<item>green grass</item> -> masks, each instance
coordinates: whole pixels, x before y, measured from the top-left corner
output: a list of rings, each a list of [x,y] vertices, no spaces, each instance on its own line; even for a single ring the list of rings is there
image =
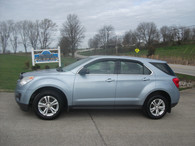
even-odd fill
[[[15,88],[17,79],[18,79],[20,73],[22,72],[31,71],[31,65],[30,68],[26,68],[25,63],[26,62],[30,62],[28,63],[32,64],[31,57],[29,54],[12,54],[10,55],[0,55],[0,91],[13,91]],[[62,57],[62,66],[64,66],[76,61],[76,59],[69,57]],[[39,64],[42,70],[43,69],[44,69],[46,65],[47,65],[51,68],[56,68],[58,65],[58,63],[51,63],[53,64]]]
[[[176,73],[176,76],[182,81],[195,81],[195,76],[193,76],[182,74]]]
[[[163,57],[168,57],[166,56],[173,57],[171,56],[177,57],[181,57],[187,59],[194,59],[195,53],[195,44],[190,44],[186,45],[172,46],[158,48],[156,49],[156,53],[154,54],[159,55]]]
[[[159,55],[161,57],[181,57],[187,59],[194,59],[195,53],[195,44],[190,44],[186,45],[182,45],[172,46],[168,46],[164,47],[156,48],[155,55]],[[131,51],[130,51],[126,53],[123,54],[127,55],[140,56],[147,55],[147,50],[140,50],[140,52],[139,53],[135,53],[135,51],[133,50]]]
[[[179,79],[181,81],[191,82],[195,82],[195,76],[193,76],[182,74],[176,73],[176,75]],[[193,87],[186,87],[184,88],[179,88],[179,91],[186,90],[186,89],[190,89]],[[192,86],[195,87],[195,85]]]
[[[195,44],[185,44],[181,45],[169,46],[157,48],[156,49],[155,55],[159,55],[160,58],[171,57],[179,57],[181,58],[190,60],[194,60],[195,52]],[[134,49],[126,49],[126,52],[122,53],[119,53],[119,55],[142,56],[146,56],[147,54],[147,50],[145,49],[140,49],[140,52],[138,53],[136,53]],[[88,51],[80,53],[82,55],[91,56],[89,55],[94,55],[94,51]],[[115,49],[108,49],[108,55],[115,55]],[[98,49],[96,54],[99,55],[105,54],[105,50],[101,49],[99,51]]]

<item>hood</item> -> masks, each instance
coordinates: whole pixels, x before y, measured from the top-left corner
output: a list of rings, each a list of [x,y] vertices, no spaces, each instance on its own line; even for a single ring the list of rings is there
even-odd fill
[[[39,76],[50,75],[51,73],[51,75],[55,74],[59,74],[61,72],[59,72],[55,69],[47,69],[43,70],[35,71],[22,73],[20,74],[20,78],[22,78],[28,76]]]

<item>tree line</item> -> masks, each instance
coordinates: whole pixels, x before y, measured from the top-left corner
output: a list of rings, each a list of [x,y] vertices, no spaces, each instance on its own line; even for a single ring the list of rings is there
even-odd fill
[[[127,48],[132,46],[137,47],[142,47],[148,49],[148,56],[153,55],[155,51],[155,47],[153,47],[157,44],[164,44],[164,45],[176,43],[179,45],[184,41],[195,40],[195,27],[175,26],[162,26],[159,30],[157,27],[155,23],[153,22],[141,22],[143,23],[139,23],[136,29],[127,31],[121,36],[117,36],[112,25],[106,25],[99,29],[97,33],[91,38],[89,39],[88,43],[90,48],[94,48],[96,53],[97,48],[101,48],[105,49],[105,55],[109,48],[116,48],[116,55],[117,53],[117,48],[118,46],[122,46],[122,48]]]
[[[13,52],[16,53],[18,48],[18,44],[22,44],[24,47],[24,51],[27,52],[27,47],[30,46],[35,49],[39,48],[38,47],[43,49],[48,47],[51,43],[53,39],[52,38],[53,33],[55,33],[57,24],[53,22],[54,21],[47,19],[45,19],[40,21],[36,20],[36,21],[25,20],[17,22],[15,22],[12,20],[4,21],[0,22],[0,29],[1,43],[2,53],[6,53],[8,43],[10,43],[13,49]]]
[[[60,45],[63,54],[67,54],[71,53],[73,57],[76,50],[80,44],[83,40],[85,36],[84,34],[86,30],[79,19],[77,15],[73,14],[69,14],[59,30],[55,22],[49,19],[38,20],[34,21],[26,20],[15,22],[12,20],[0,21],[0,44],[2,49],[2,53],[6,53],[8,44],[12,45],[13,52],[16,53],[18,48],[18,44],[22,44],[24,46],[24,50],[26,53],[29,46],[36,50],[37,49],[43,49],[48,48],[54,40],[57,31],[60,30],[60,37],[58,45]],[[98,48],[102,48],[105,50],[105,54],[107,54],[109,48],[116,48],[116,55],[118,52],[118,47],[122,45],[122,48],[133,46],[138,47],[143,46],[148,49],[148,56],[154,54],[155,49],[154,46],[156,44],[162,43],[166,44],[176,42],[180,44],[184,41],[195,40],[195,27],[175,26],[162,26],[159,30],[154,22],[143,22],[138,24],[137,28],[133,30],[126,31],[122,36],[116,35],[114,27],[111,25],[106,25],[100,28],[94,36],[88,40],[88,44],[89,48],[94,48],[95,53]]]
[[[37,49],[44,49],[49,48],[49,47],[54,40],[55,35],[58,29],[56,23],[49,19],[44,19],[40,21],[38,20],[34,21],[26,20],[16,22],[12,21],[14,20],[0,21],[0,43],[2,50],[3,54],[7,52],[7,48],[8,44],[10,44],[12,48],[14,53],[16,53],[18,48],[18,44],[22,44],[24,46],[24,50],[27,54],[27,49],[29,46],[36,50]],[[82,26],[80,21],[77,15],[73,14],[68,14],[67,19],[63,24],[63,25],[60,30],[61,34],[60,38],[59,45],[62,45],[62,52],[64,52],[68,49],[69,51],[70,49],[73,57],[76,49],[79,45],[84,37],[85,28]],[[64,48],[62,44],[66,43],[65,48]]]

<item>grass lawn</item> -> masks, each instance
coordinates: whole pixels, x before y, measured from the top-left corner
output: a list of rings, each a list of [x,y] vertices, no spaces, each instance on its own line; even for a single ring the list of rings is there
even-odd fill
[[[172,57],[172,56],[185,58],[186,59],[194,59],[195,53],[195,44],[190,44],[186,45],[172,46],[171,46],[159,48],[156,49],[156,53],[154,54],[159,55],[163,57],[168,57],[166,56]]]
[[[195,53],[195,44],[185,44],[181,45],[169,46],[158,48],[156,48],[155,56],[152,57],[155,59],[159,59],[168,61],[170,63],[187,64],[195,64],[195,57],[194,59]],[[125,53],[119,53],[118,55],[132,56],[145,57],[146,57],[147,53],[147,50],[145,49],[140,49],[139,53],[136,53],[134,49],[127,49],[123,52]],[[87,56],[94,55],[94,51],[85,51],[87,52],[82,52],[79,54]],[[99,49],[98,51],[97,49],[96,55],[100,55],[105,54],[105,50],[103,49]],[[108,54],[113,55],[115,55],[115,49],[108,49]]]
[[[195,81],[195,76],[191,76],[183,74],[180,74],[176,73],[177,78],[178,77],[180,81],[184,81],[194,83]],[[179,89],[180,91],[192,88],[194,88],[195,86],[193,83],[192,87],[181,87],[181,85]]]
[[[195,44],[190,44],[186,45],[172,46],[163,47],[159,48],[156,48],[156,50],[155,55],[159,55],[161,57],[181,57],[187,59],[194,59],[195,53]],[[147,50],[140,50],[140,52],[139,53],[135,53],[135,51],[133,50],[131,51],[130,51],[126,53],[123,54],[127,55],[140,56],[147,55]]]
[[[20,73],[22,72],[31,71],[31,63],[32,65],[31,56],[28,54],[9,54],[11,55],[5,54],[7,55],[0,55],[0,90],[3,91],[14,91],[16,84],[16,82],[18,78]],[[69,57],[62,57],[62,66],[64,66],[76,61],[76,59]],[[51,68],[56,68],[58,65],[58,63],[51,63],[53,64],[39,64],[42,70],[43,69],[44,69],[46,65],[47,65]],[[30,68],[28,68],[25,66],[25,62],[29,62],[30,64]]]
[[[193,76],[182,74],[176,73],[176,75],[180,80],[185,81],[183,80],[188,81],[195,81],[195,76]]]

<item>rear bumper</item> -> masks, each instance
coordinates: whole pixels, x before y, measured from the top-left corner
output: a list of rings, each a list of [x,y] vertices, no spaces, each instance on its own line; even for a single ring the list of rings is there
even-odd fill
[[[178,103],[172,103],[171,106],[171,108],[175,107]]]

